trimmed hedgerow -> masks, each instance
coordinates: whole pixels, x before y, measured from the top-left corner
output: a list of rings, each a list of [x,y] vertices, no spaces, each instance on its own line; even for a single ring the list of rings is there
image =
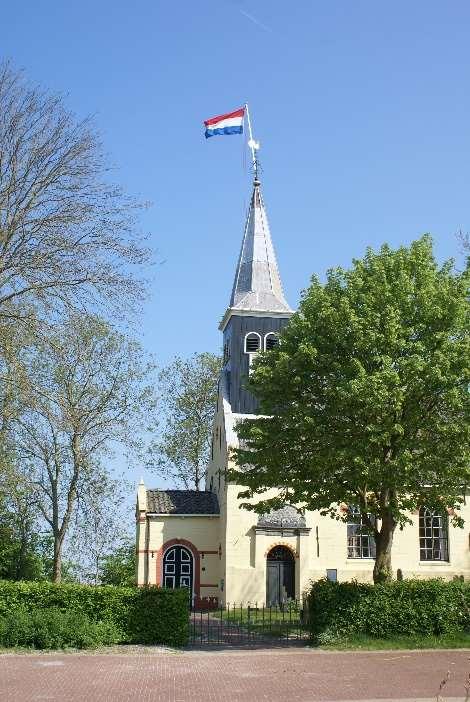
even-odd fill
[[[0,581],[0,632],[5,630],[5,621],[13,621],[15,617],[22,621],[36,622],[36,628],[46,626],[43,621],[35,620],[33,615],[39,612],[50,612],[50,627],[60,628],[63,624],[58,620],[64,612],[70,615],[71,627],[74,616],[86,629],[86,622],[104,627],[103,632],[109,627],[109,637],[112,643],[139,643],[181,646],[187,644],[189,628],[188,595],[186,589],[176,590],[154,587],[147,588],[104,586],[97,587],[74,584],[56,584],[45,582],[22,582]],[[96,627],[91,627],[90,639],[98,636]]]
[[[356,634],[362,634],[374,637],[387,638],[399,635],[439,635],[470,629],[470,584],[459,581],[432,580],[405,580],[373,585],[354,582],[333,582],[322,580],[314,582],[308,595],[309,624],[313,638],[325,643],[329,638],[344,637]]]
[[[0,646],[7,647],[27,647],[41,649],[55,649],[71,647],[82,649],[114,644],[120,642],[120,633],[111,621],[92,622],[85,614],[71,611],[67,612],[53,607],[35,612],[18,611],[0,617]]]

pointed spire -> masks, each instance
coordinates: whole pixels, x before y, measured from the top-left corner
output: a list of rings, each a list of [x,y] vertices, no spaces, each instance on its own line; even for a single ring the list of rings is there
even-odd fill
[[[291,315],[292,311],[285,299],[278,267],[271,237],[266,211],[260,189],[260,182],[255,174],[253,191],[232,291],[229,308],[230,311],[261,312]]]

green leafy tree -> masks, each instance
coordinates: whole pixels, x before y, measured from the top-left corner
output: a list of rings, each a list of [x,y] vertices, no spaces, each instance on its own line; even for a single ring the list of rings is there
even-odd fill
[[[8,492],[3,492],[4,482],[0,488],[1,492],[0,497],[0,579],[15,580],[41,580],[46,578],[46,572],[45,563],[41,553],[40,537],[37,532],[37,514],[33,503],[29,502],[29,490],[23,487],[21,479],[8,485]]]
[[[469,477],[470,404],[469,400],[470,358],[469,271],[455,272],[451,261],[439,266],[434,258],[431,237],[425,236],[411,245],[394,251],[385,244],[377,254],[369,249],[363,259],[354,261],[351,270],[331,269],[323,286],[315,277],[303,296],[300,307],[281,336],[279,348],[262,355],[256,363],[247,385],[260,401],[261,417],[240,424],[237,431],[242,443],[236,459],[242,468],[229,477],[248,488],[241,497],[252,498],[271,488],[280,488],[277,499],[262,499],[254,509],[264,512],[285,502],[342,519],[339,504],[358,505],[363,521],[375,538],[377,554],[373,572],[375,582],[392,578],[391,552],[395,530],[409,522],[409,512],[424,504],[447,508],[460,526],[459,509]]]
[[[101,568],[100,582],[104,585],[131,586],[136,584],[136,557],[135,540],[130,539],[123,539],[120,546],[111,554],[107,555],[102,561]]]
[[[170,478],[187,489],[199,490],[202,482],[205,478],[210,451],[210,438],[217,397],[217,387],[221,364],[221,357],[210,353],[198,353],[185,360],[178,357],[159,373],[159,381],[161,397],[161,413],[164,419],[164,428],[160,439],[153,446],[154,463],[160,474]]]

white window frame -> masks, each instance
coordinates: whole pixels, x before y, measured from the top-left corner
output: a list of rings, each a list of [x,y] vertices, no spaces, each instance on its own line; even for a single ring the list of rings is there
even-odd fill
[[[250,363],[251,361],[251,357],[254,356],[261,351],[262,347],[262,339],[261,335],[257,332],[253,331],[249,331],[245,336],[244,341],[244,352],[250,356]],[[247,342],[248,336],[252,336],[250,335],[255,335],[257,336],[259,341],[259,345],[257,351],[248,351],[247,348]]]
[[[420,563],[426,564],[431,563],[439,563],[448,564],[450,561],[449,548],[449,520],[448,515],[445,511],[433,510],[425,505],[420,507],[418,515],[419,547],[419,557]],[[439,559],[433,556],[438,553]],[[437,519],[437,523],[433,522]],[[429,553],[431,557],[427,557]]]
[[[375,540],[373,534],[367,532],[362,532],[361,528],[365,526],[363,522],[362,516],[358,507],[354,505],[349,507],[348,512],[351,517],[355,517],[358,521],[348,520],[347,525],[347,556],[348,560],[374,560],[376,548]],[[356,529],[350,534],[350,527]],[[368,555],[363,555],[366,551]],[[355,553],[358,555],[353,555]]]

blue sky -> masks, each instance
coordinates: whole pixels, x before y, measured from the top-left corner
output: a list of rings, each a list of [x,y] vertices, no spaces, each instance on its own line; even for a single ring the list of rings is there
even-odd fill
[[[5,6],[2,52],[48,88],[67,93],[69,106],[80,116],[94,114],[106,148],[117,167],[115,176],[130,192],[154,203],[142,220],[159,262],[152,271],[153,283],[142,326],[145,344],[162,363],[174,354],[219,348],[217,324],[228,301],[250,188],[249,162],[242,136],[203,139],[202,120],[250,102],[263,169],[263,190],[287,296],[294,307],[314,271],[321,276],[330,265],[347,265],[369,245],[407,243],[427,230],[434,235],[439,256],[459,255],[455,231],[470,228],[469,196],[470,108],[468,35],[470,16],[469,2],[422,1],[385,3],[369,1],[295,2],[232,0],[210,3],[106,0],[71,3],[47,0],[37,3],[22,1]]]
[[[363,255],[366,245],[408,243],[424,232],[432,232],[439,257],[460,256],[455,232],[469,229],[470,99],[469,2],[424,0],[386,2],[351,0],[279,2],[275,0],[221,0],[217,3],[104,0],[83,0],[79,3],[21,0],[3,7],[2,53],[48,89],[68,93],[68,105],[80,117],[93,114],[116,169],[115,178],[131,193],[154,204],[142,219],[158,261],[152,272],[151,296],[143,312],[142,334],[145,345],[162,364],[173,355],[220,348],[218,324],[228,302],[250,190],[249,158],[241,136],[219,137],[204,141],[202,120],[250,103],[256,138],[260,140],[263,190],[288,301],[295,307],[313,272],[323,277],[326,269]]]

